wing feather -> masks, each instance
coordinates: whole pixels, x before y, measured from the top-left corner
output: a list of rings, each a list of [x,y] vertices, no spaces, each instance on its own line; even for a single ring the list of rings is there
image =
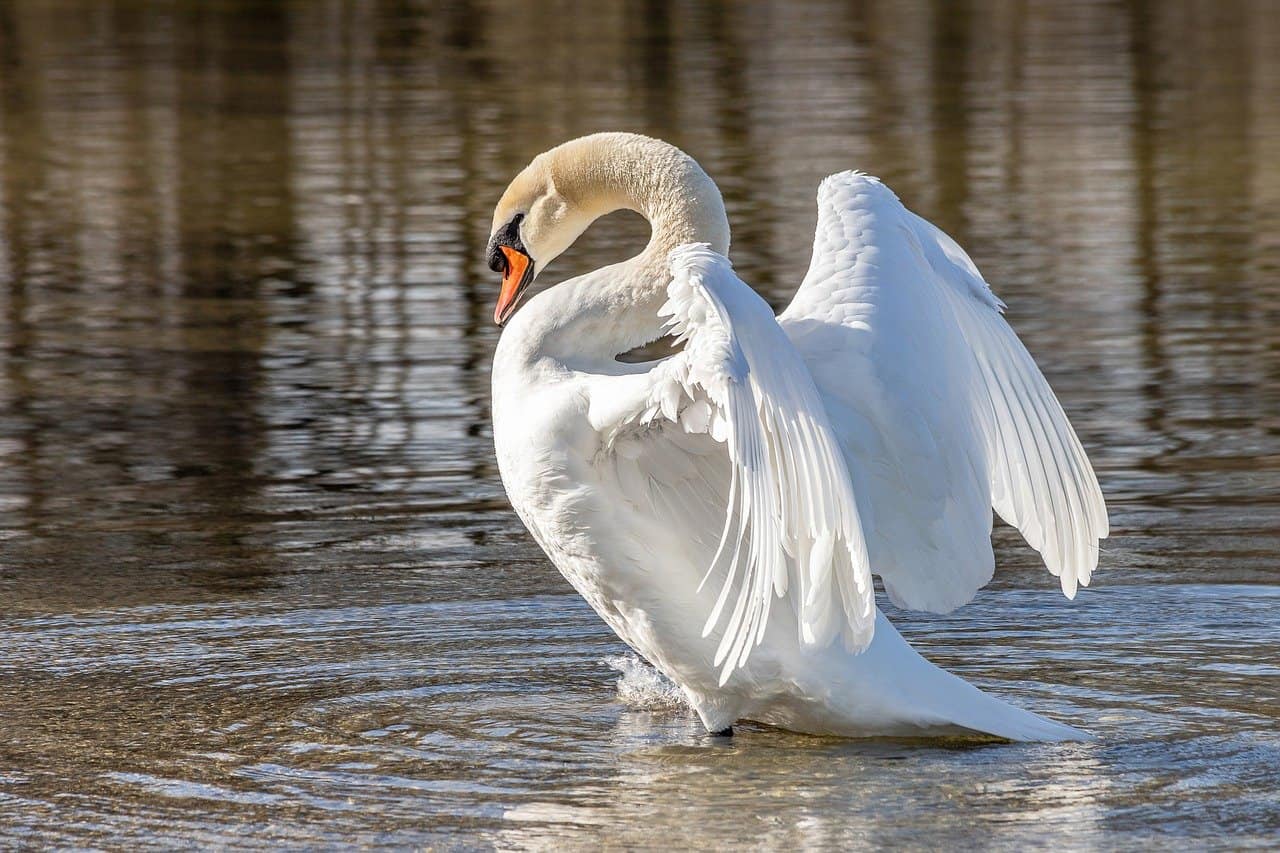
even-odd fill
[[[608,377],[609,392],[592,393],[593,422],[614,449],[656,427],[668,433],[704,431],[722,444],[731,464],[727,495],[717,509],[724,517],[714,556],[705,570],[703,585],[715,579],[720,585],[703,627],[704,636],[721,631],[714,658],[723,682],[748,660],[752,649],[764,640],[774,599],[787,598],[797,614],[801,641],[810,645],[826,645],[839,635],[851,650],[869,645],[874,625],[874,596],[856,499],[840,445],[806,365],[763,300],[737,278],[726,258],[695,244],[674,251],[669,299],[661,310],[683,350],[639,377]],[[670,488],[659,470],[641,485],[620,457],[616,462],[620,482],[626,490]]]
[[[1109,534],[1105,504],[1089,459],[1046,380],[1001,313],[1003,308],[967,254],[941,230],[907,210],[890,190],[870,176],[849,172],[829,177],[819,190],[819,218],[812,266],[793,302],[778,320],[807,361],[832,417],[856,489],[872,566],[897,604],[942,612],[965,603],[990,578],[994,560],[990,543],[991,509],[1020,530],[1070,597],[1090,581],[1098,560],[1098,541]]]

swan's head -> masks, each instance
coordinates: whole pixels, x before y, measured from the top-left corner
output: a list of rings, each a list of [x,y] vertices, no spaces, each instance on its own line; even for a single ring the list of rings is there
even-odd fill
[[[500,326],[510,317],[537,274],[574,243],[596,218],[618,209],[635,210],[648,219],[654,230],[652,246],[664,253],[685,242],[706,242],[722,254],[728,251],[729,235],[728,223],[718,189],[693,158],[666,142],[637,134],[610,132],[576,138],[539,155],[511,182],[495,209],[487,256],[489,266],[504,276],[494,316]]]
[[[495,209],[487,254],[488,266],[504,275],[494,315],[495,322],[501,325],[511,316],[533,279],[553,260],[567,249],[595,219],[561,189],[573,156],[581,156],[580,152],[563,153],[563,146],[536,157],[510,184]]]

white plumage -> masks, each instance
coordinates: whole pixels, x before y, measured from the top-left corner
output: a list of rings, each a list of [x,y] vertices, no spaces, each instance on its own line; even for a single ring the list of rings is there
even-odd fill
[[[1105,505],[1089,462],[1049,385],[1001,315],[1002,307],[965,252],[940,230],[904,208],[894,194],[874,178],[851,172],[826,178],[818,192],[819,220],[812,265],[793,302],[778,320],[808,361],[828,405],[850,414],[834,418],[846,448],[846,459],[864,510],[872,564],[896,605],[944,613],[967,602],[992,577],[993,557],[990,541],[992,507],[1040,552],[1068,598],[1089,581],[1098,556],[1097,542],[1108,534]]]
[[[661,417],[689,434],[707,434],[725,446],[730,464],[727,505],[704,507],[724,515],[718,545],[699,586],[700,591],[712,576],[720,577],[719,592],[702,629],[703,636],[721,631],[715,657],[722,685],[763,639],[774,597],[794,596],[802,643],[824,646],[842,632],[848,648],[861,650],[872,640],[874,593],[853,488],[841,458],[840,445],[807,368],[765,302],[733,274],[727,259],[696,243],[672,252],[669,300],[659,311],[684,350],[646,373],[635,413],[596,426],[605,431],[648,430]],[[649,478],[635,485],[618,479],[628,499],[650,511],[665,498],[653,491],[674,488]],[[598,394],[635,394],[634,388],[620,384],[599,387]]]
[[[1061,739],[1080,734],[989,697],[919,658],[874,607],[873,572],[900,606],[944,613],[968,601],[992,576],[991,508],[1022,532],[1070,597],[1091,578],[1108,524],[1093,471],[1058,402],[968,256],[948,236],[910,212],[875,178],[848,171],[823,181],[812,265],[791,305],[778,317],[733,271],[726,257],[728,230],[718,192],[693,161],[664,143],[627,134],[603,134],[568,143],[540,157],[512,184],[495,214],[495,234],[520,213],[522,246],[539,272],[597,216],[621,206],[638,209],[655,227],[649,246],[636,258],[553,287],[529,301],[504,331],[494,365],[494,422],[499,464],[514,506],[549,556],[620,637],[679,685],[711,731],[745,717],[805,731],[857,735],[969,730],[1020,739]],[[626,366],[613,357],[666,331],[674,333],[684,350],[662,361]]]

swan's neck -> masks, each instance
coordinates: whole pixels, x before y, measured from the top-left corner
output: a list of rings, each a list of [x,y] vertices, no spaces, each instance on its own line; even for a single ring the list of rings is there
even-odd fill
[[[672,249],[690,242],[706,243],[723,255],[729,248],[729,225],[720,192],[694,159],[668,144],[636,136],[606,145],[591,136],[597,150],[572,152],[571,166],[558,170],[555,186],[578,205],[585,227],[601,216],[623,209],[639,212],[651,225],[651,236],[644,250],[633,258],[552,287],[531,300],[515,317],[504,337],[520,330],[529,357],[550,357],[582,369],[613,362],[616,355],[663,336],[663,319],[656,313],[665,301],[669,280],[668,257]]]

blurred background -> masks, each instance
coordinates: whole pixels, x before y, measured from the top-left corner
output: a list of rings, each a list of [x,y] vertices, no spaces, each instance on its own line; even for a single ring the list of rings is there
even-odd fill
[[[487,404],[496,278],[482,263],[492,207],[508,181],[533,155],[565,139],[606,128],[647,132],[683,146],[720,182],[733,228],[732,256],[741,275],[781,307],[807,268],[818,180],[846,167],[870,171],[969,250],[1060,396],[1099,472],[1114,526],[1092,591],[1069,607],[1015,533],[1000,527],[995,589],[952,618],[902,617],[937,660],[1087,726],[1099,707],[1148,707],[1135,717],[1167,734],[1201,713],[1225,754],[1193,738],[1178,776],[1217,773],[1186,810],[1143,789],[1171,833],[1228,820],[1259,837],[1280,824],[1271,801],[1237,799],[1280,754],[1275,739],[1217,740],[1227,714],[1238,733],[1274,725],[1278,671],[1256,662],[1275,650],[1280,541],[1280,13],[1266,0],[741,2],[508,3],[323,0],[0,0],[0,630],[0,821],[33,838],[74,843],[126,833],[222,842],[248,824],[275,840],[375,839],[390,826],[420,844],[462,828],[497,839],[514,818],[554,839],[603,821],[622,833],[653,802],[649,822],[680,813],[660,784],[619,812],[593,813],[622,750],[697,737],[686,716],[627,710],[600,658],[622,648],[570,591],[508,510],[492,455]],[[601,223],[543,277],[553,280],[618,260],[644,243],[644,223],[622,214]],[[1069,818],[1100,832],[1152,833],[1141,805],[1095,804]],[[866,830],[897,832],[853,811],[837,786],[840,819],[800,838],[843,844]],[[1053,645],[1041,632],[1056,620],[1099,655],[1093,677]],[[1023,843],[1047,806],[1016,788],[1002,808],[1028,815],[1002,839]],[[992,773],[945,752],[917,766],[922,788],[939,774]],[[1067,798],[1098,789],[1081,774],[1045,779]],[[705,771],[665,757],[642,778]],[[1138,665],[1150,683],[1118,687],[1109,672]],[[863,753],[812,751],[818,763],[869,761]],[[801,761],[781,740],[761,761]],[[1010,650],[974,664],[994,636]],[[818,799],[792,815],[830,815]]]

